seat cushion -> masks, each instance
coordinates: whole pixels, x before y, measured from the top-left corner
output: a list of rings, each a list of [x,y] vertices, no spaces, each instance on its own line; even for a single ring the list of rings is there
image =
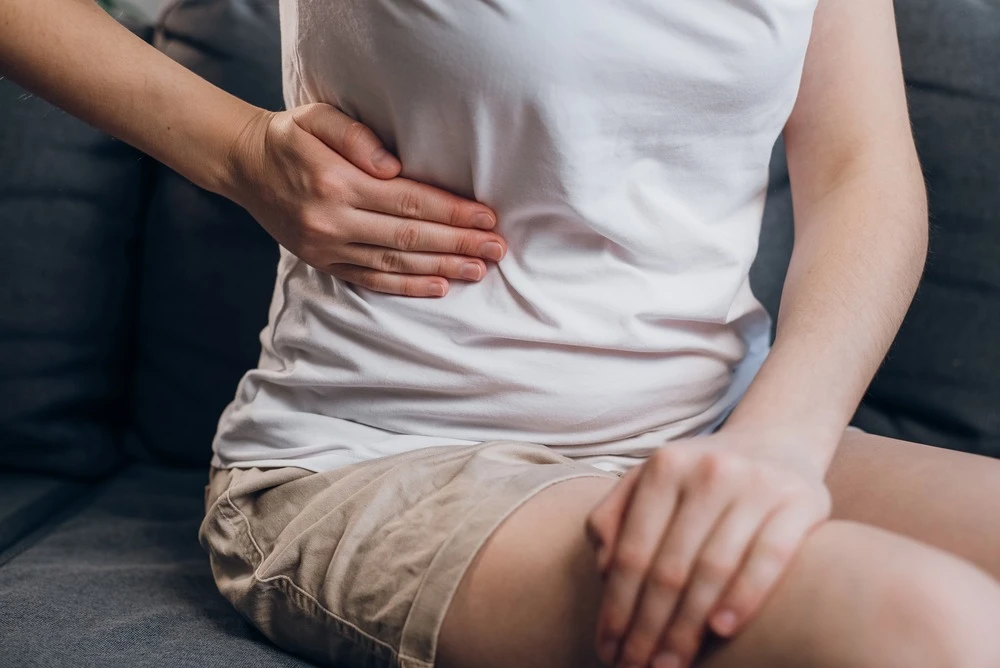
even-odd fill
[[[311,665],[276,649],[260,636],[225,601],[214,587],[207,558],[197,541],[197,531],[202,515],[206,472],[166,471],[136,466],[118,475],[36,543],[0,569],[0,665],[24,668],[58,666],[106,668],[247,666],[300,667]]]
[[[277,245],[244,210],[223,198],[201,190],[162,165],[157,169],[141,253],[142,268],[138,348],[132,419],[137,437],[129,449],[151,460],[204,468],[210,458],[210,445],[220,413],[234,395],[241,374],[256,364],[260,349],[258,335],[265,324],[278,258]],[[256,105],[274,110],[282,106],[279,32],[276,0],[182,0],[165,13],[153,42],[160,50],[215,84]]]
[[[69,503],[79,496],[89,487],[85,484],[52,477],[22,474],[0,474],[0,566],[8,559],[5,552],[30,533],[45,524],[48,519],[59,512]]]
[[[95,478],[112,470],[120,460],[119,431],[128,383],[130,320],[135,306],[136,252],[150,161],[135,150],[64,113],[0,76],[0,299],[0,469]]]

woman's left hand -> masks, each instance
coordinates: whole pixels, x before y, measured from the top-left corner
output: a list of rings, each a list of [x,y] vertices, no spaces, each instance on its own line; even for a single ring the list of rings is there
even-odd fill
[[[721,431],[713,435],[667,445],[626,474],[589,516],[588,529],[598,549],[598,565],[606,581],[597,630],[598,653],[604,663],[622,668],[682,668],[693,663],[708,627],[723,638],[733,635],[751,619],[780,578],[807,534],[830,515],[831,501],[821,473],[771,457],[755,455],[745,442]]]

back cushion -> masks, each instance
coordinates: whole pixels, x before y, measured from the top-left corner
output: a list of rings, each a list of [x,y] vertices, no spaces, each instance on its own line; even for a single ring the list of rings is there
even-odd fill
[[[132,453],[142,458],[174,464],[204,467],[209,461],[211,440],[221,411],[234,395],[241,374],[256,363],[259,352],[258,333],[265,324],[278,256],[277,245],[245,211],[223,198],[202,191],[164,166],[157,167],[141,254],[142,271],[137,363],[134,388]],[[153,42],[160,50],[213,83],[258,106],[274,110],[282,106],[279,32],[276,0],[184,0],[166,11]]]
[[[1000,3],[995,0],[903,0],[896,5],[915,136],[928,184],[932,227],[929,262],[920,290],[887,361],[872,386],[856,421],[859,426],[904,438],[1000,457],[1000,152]]]
[[[896,0],[896,10],[913,127],[928,186],[931,217],[930,252],[926,272],[914,302],[883,367],[876,376],[854,420],[857,425],[874,433],[1000,457],[1000,188],[1000,3],[996,0]],[[791,211],[783,156],[779,153],[772,168],[775,177],[754,278],[755,289],[767,306],[775,309],[791,243]]]
[[[120,461],[119,437],[126,394],[130,314],[134,308],[137,234],[150,162],[129,146],[93,129],[0,77],[0,469],[56,474],[88,478],[108,472]]]

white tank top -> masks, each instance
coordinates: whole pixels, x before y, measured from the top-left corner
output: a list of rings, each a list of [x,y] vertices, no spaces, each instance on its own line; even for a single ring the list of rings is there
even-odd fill
[[[439,300],[388,296],[344,283],[316,271],[283,250],[259,366],[246,374],[222,418],[214,445],[216,466],[293,466],[322,470],[422,447],[509,439],[543,444],[603,469],[622,469],[666,441],[715,428],[747,387],[767,352],[769,321],[747,283],[763,211],[770,153],[796,99],[817,0],[281,0],[285,104],[330,103],[372,128],[403,163],[403,175],[482,202],[494,209],[509,252],[479,283],[452,282],[450,294]]]

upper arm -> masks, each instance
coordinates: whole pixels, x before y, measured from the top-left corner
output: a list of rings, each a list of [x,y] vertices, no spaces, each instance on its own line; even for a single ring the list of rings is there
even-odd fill
[[[819,0],[798,98],[784,133],[790,175],[797,209],[802,202],[815,202],[857,168],[919,175],[906,102],[892,0]]]

